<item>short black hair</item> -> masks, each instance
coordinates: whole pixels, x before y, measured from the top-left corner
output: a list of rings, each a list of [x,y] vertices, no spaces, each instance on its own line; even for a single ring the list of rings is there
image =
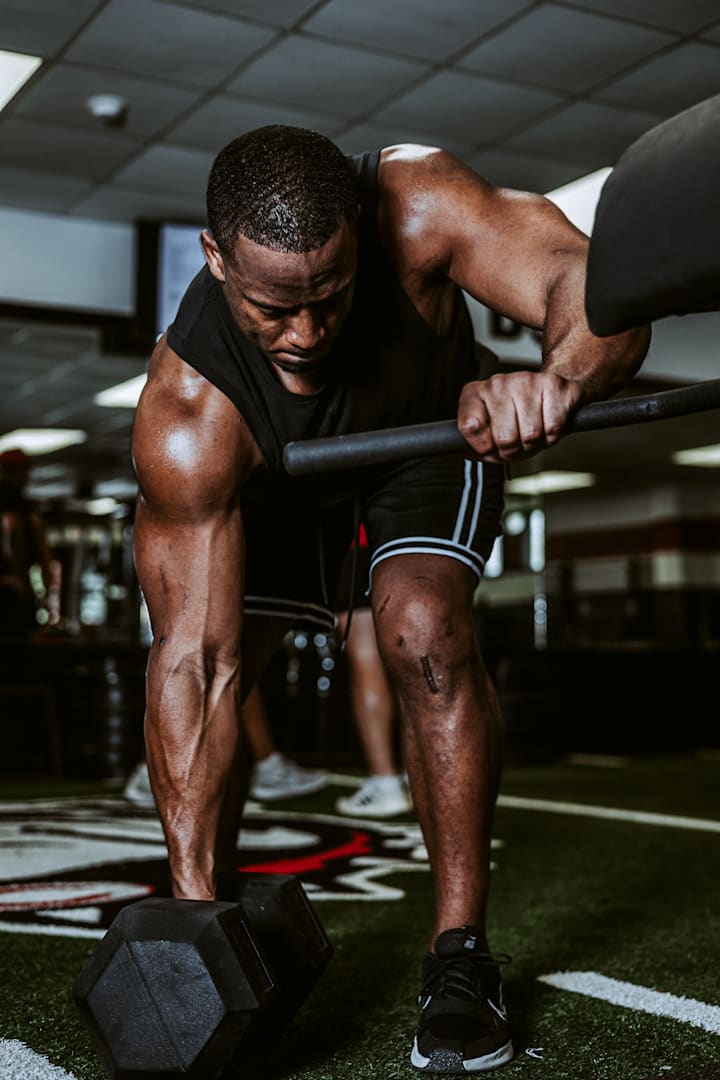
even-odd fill
[[[224,255],[232,257],[238,233],[267,248],[286,253],[302,253],[322,247],[338,228],[344,216],[357,217],[356,177],[346,157],[331,140],[312,130],[282,125],[269,125],[252,130],[233,140],[217,154],[209,176],[207,192],[208,225]]]

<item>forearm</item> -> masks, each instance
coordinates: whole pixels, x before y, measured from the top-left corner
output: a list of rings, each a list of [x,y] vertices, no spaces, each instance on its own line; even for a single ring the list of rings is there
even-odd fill
[[[149,661],[145,731],[148,763],[154,793],[166,840],[175,897],[191,899],[213,899],[215,892],[215,852],[222,806],[241,738],[239,718],[240,684],[239,664],[226,659],[220,662],[199,652],[173,650],[171,642],[153,644]]]
[[[548,293],[547,312],[544,329],[542,369],[578,384],[580,394],[578,404],[605,398],[611,395],[628,383],[638,371],[647,353],[650,341],[650,327],[644,326],[610,337],[600,338],[593,335],[587,324],[584,307],[585,268],[576,264],[555,281]]]

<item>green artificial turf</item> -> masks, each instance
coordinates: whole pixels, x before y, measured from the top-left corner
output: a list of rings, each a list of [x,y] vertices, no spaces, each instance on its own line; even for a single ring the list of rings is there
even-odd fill
[[[498,807],[494,832],[497,841],[489,917],[491,945],[514,958],[504,970],[507,1001],[513,1025],[517,1059],[493,1075],[556,1080],[720,1080],[720,1036],[674,1020],[656,1017],[539,983],[539,976],[563,970],[589,971],[720,1006],[720,908],[719,899],[720,834]],[[299,1014],[256,1063],[246,1062],[236,1080],[397,1080],[420,1075],[407,1062],[414,1025],[419,961],[426,946],[430,922],[430,882],[427,873],[397,872],[389,880],[406,892],[403,901],[320,901],[314,905],[334,946],[333,959]],[[18,1039],[83,1080],[103,1080],[104,1076],[70,998],[70,988],[94,941],[3,932],[0,936],[5,977],[0,987],[0,1037]],[[598,769],[562,764],[507,768],[502,793],[719,819],[720,762],[687,757],[634,760],[624,769]],[[309,812],[330,810],[341,789],[335,787],[286,806]]]

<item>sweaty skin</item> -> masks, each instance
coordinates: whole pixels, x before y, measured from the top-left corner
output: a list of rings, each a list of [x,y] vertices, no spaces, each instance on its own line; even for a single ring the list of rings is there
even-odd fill
[[[155,349],[135,420],[132,452],[140,489],[135,535],[136,566],[155,634],[148,665],[146,740],[151,781],[167,842],[175,897],[204,900],[215,897],[218,877],[233,868],[245,773],[238,709],[288,625],[243,616],[244,540],[240,493],[248,477],[264,466],[260,450],[231,401],[169,349],[164,337]],[[400,145],[382,151],[380,171],[380,232],[404,289],[422,317],[439,336],[446,332],[459,288],[500,313],[544,332],[541,371],[500,374],[463,388],[457,422],[478,458],[507,463],[557,443],[570,413],[582,403],[609,395],[635,375],[648,349],[647,327],[602,340],[590,334],[583,309],[587,239],[542,197],[495,189],[444,151]],[[399,700],[404,725],[406,758],[414,801],[430,856],[437,898],[433,934],[464,923],[483,924],[487,896],[491,826],[500,768],[500,729],[497,701],[475,641],[472,622],[473,574],[453,558],[404,554],[380,563],[373,579],[373,606],[379,646]],[[209,232],[202,235],[205,257],[241,329],[258,345],[279,381],[294,394],[313,393],[325,380],[327,355],[351,306],[356,256],[355,225],[344,220],[326,246],[298,256],[271,251],[239,235],[231,259],[224,256]]]

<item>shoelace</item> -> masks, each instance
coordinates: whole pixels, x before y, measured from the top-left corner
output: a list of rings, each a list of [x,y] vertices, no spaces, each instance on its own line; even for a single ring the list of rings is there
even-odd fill
[[[511,957],[504,953],[467,953],[467,955],[458,955],[434,962],[432,972],[423,985],[419,997],[421,1002],[430,994],[438,997],[475,1000],[479,991],[478,984],[481,967],[494,967],[511,962]]]

